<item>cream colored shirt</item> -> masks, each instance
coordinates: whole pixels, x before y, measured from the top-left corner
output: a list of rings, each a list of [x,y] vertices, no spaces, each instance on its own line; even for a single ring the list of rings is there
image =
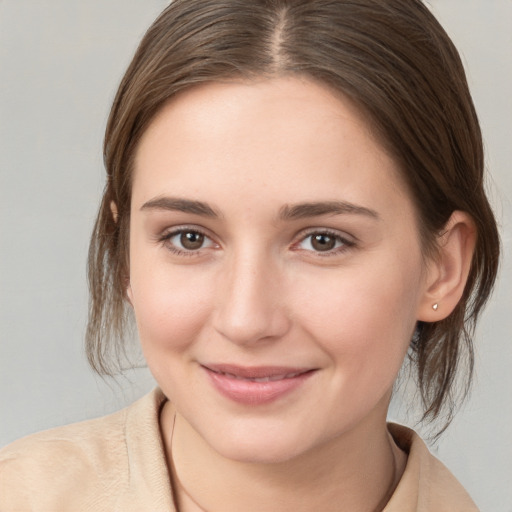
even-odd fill
[[[159,426],[159,413],[166,398],[158,388],[125,409],[108,416],[41,432],[16,441],[0,451],[0,512],[100,512],[104,511],[135,512],[176,512]],[[384,512],[473,512],[478,510],[466,492],[446,467],[431,454],[421,439],[413,431],[401,426],[390,424],[389,428],[398,445],[409,454],[405,471]]]

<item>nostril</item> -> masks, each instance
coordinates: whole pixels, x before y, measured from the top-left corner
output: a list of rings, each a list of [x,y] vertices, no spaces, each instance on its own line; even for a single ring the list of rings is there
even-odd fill
[[[267,254],[260,249],[245,256],[237,255],[227,269],[227,273],[218,290],[214,320],[215,329],[225,338],[237,344],[249,344],[273,341],[286,333],[289,327],[289,320],[282,305],[283,294],[280,289],[280,280]]]
[[[224,306],[218,312],[214,324],[217,331],[224,337],[237,344],[248,344],[266,341],[271,341],[284,335],[288,329],[288,320],[279,307],[271,306],[263,308],[261,305],[255,308],[250,308],[246,306],[243,308],[238,304],[231,308]]]

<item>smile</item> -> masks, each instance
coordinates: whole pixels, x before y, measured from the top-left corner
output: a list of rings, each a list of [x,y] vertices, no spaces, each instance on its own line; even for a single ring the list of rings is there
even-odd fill
[[[254,382],[270,382],[284,379],[293,378],[301,374],[299,373],[293,373],[284,375],[280,375],[270,376],[258,378],[250,378],[232,374],[228,373],[221,372],[219,373],[227,377],[232,378],[239,380],[246,380]]]
[[[213,388],[223,396],[235,402],[247,405],[258,405],[272,402],[292,392],[302,385],[307,379],[315,373],[316,369],[307,369],[280,367],[244,367],[232,365],[203,365],[202,367],[205,371]]]

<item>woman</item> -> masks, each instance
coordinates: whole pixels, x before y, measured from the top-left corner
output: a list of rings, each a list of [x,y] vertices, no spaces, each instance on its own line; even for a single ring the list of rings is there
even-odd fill
[[[496,224],[483,190],[483,157],[480,131],[458,54],[439,24],[419,1],[261,1],[175,0],[148,30],[121,84],[112,109],[104,141],[108,180],[90,248],[91,311],[87,339],[90,362],[101,373],[113,373],[112,354],[120,351],[127,310],[134,313],[145,358],[160,388],[129,408],[109,417],[51,431],[15,443],[1,453],[0,503],[7,510],[343,510],[477,510],[468,495],[411,430],[385,422],[394,381],[408,353],[416,366],[427,421],[454,411],[454,379],[461,354],[471,354],[471,331],[495,280],[499,246]]]

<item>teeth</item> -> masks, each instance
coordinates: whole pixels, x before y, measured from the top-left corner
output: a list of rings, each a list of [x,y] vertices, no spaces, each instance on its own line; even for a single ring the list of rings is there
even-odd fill
[[[272,378],[270,377],[258,378],[248,379],[251,380],[253,382],[257,382],[259,383],[264,382],[268,382],[272,380],[281,380],[282,377],[278,376],[276,376]]]
[[[293,373],[280,375],[271,376],[258,378],[253,378],[243,377],[228,373],[222,372],[220,373],[232,379],[249,381],[253,382],[262,383],[280,380],[296,377],[296,376],[300,375],[300,372]]]

